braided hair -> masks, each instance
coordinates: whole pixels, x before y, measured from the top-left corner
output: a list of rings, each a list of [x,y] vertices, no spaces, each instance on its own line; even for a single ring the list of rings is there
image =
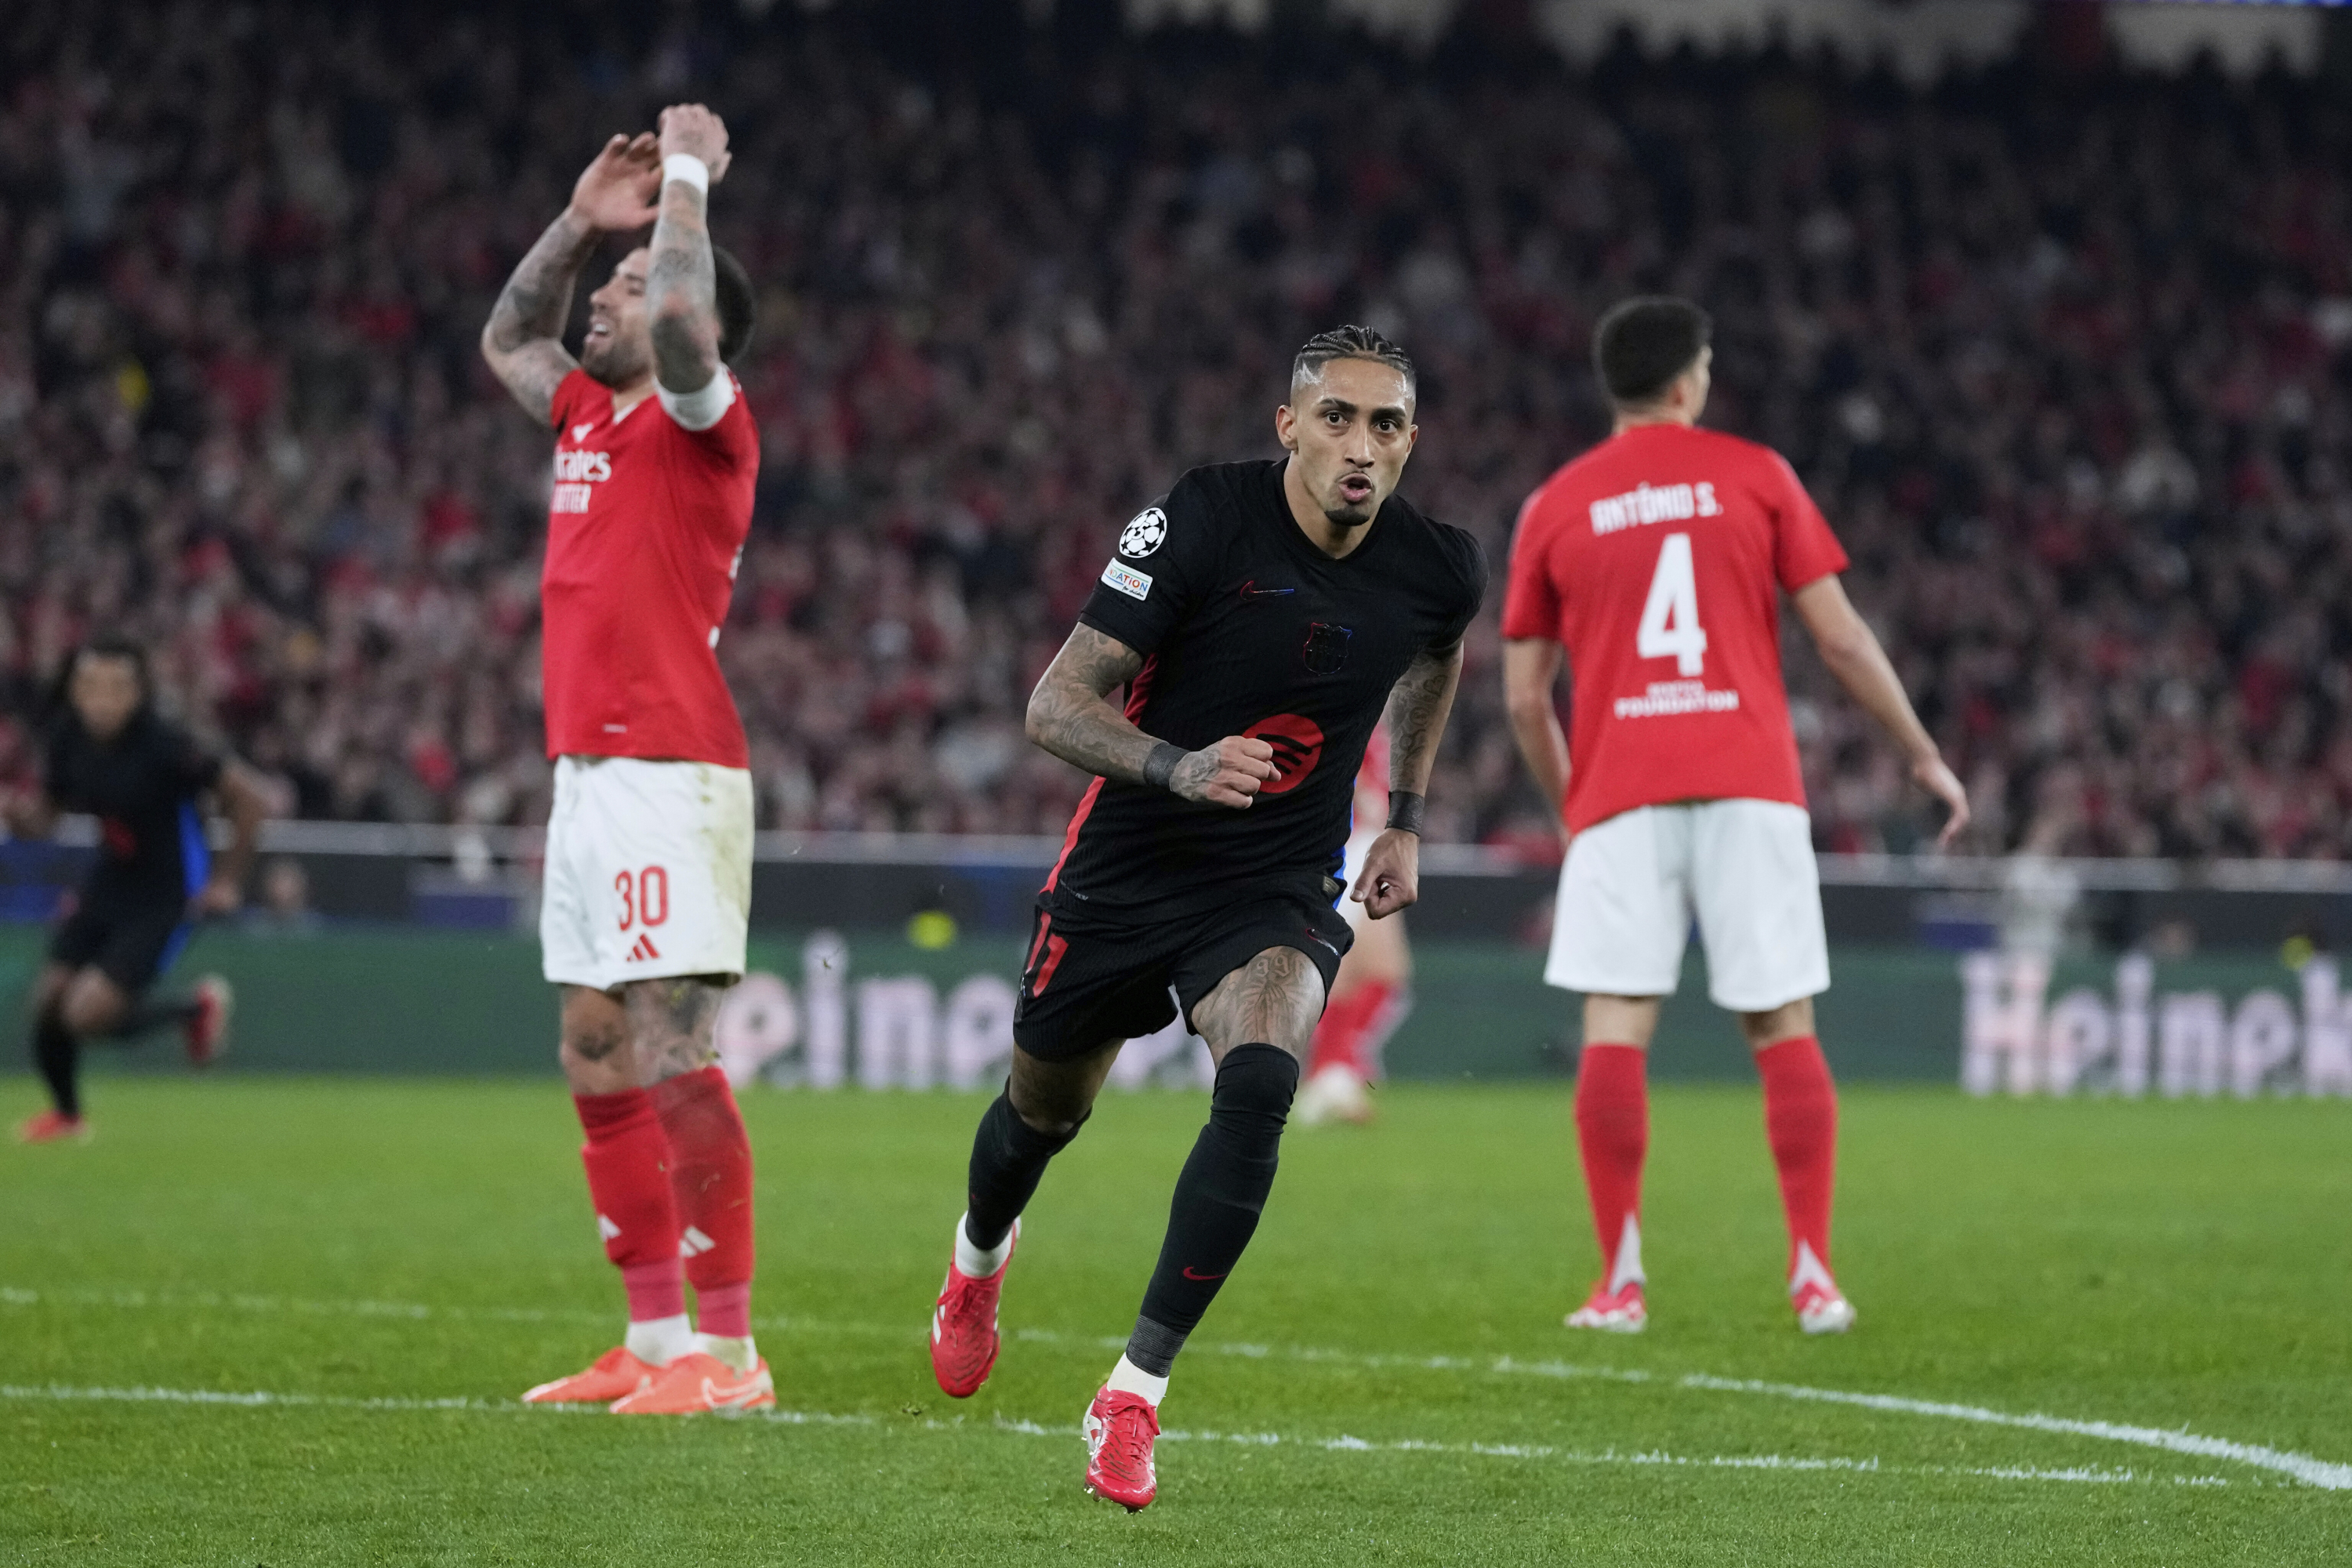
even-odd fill
[[[1414,394],[1417,380],[1411,357],[1377,330],[1366,325],[1349,324],[1318,333],[1299,349],[1294,360],[1290,384],[1294,399],[1302,386],[1321,381],[1326,365],[1338,359],[1364,359],[1385,364],[1403,376],[1409,396]]]

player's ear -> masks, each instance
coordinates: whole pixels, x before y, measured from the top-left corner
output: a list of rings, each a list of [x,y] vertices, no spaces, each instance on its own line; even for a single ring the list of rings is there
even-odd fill
[[[1297,452],[1297,416],[1290,404],[1286,402],[1276,408],[1275,423],[1278,442],[1286,451]]]

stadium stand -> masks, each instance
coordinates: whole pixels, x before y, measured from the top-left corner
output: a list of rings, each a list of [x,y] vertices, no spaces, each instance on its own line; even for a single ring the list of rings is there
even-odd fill
[[[1615,297],[1656,286],[1696,295],[1717,317],[1717,424],[1787,450],[1854,553],[1852,586],[1979,802],[1987,845],[2080,854],[2345,857],[2352,843],[2352,112],[2314,81],[2010,63],[1922,88],[1823,56],[1610,53],[1586,68],[1453,39],[1416,86],[1393,53],[1358,36],[929,26],[923,7],[729,7],[118,5],[19,0],[0,47],[0,773],[26,772],[44,686],[66,647],[99,625],[144,635],[194,713],[275,775],[302,816],[506,822],[544,817],[533,628],[548,447],[483,374],[473,346],[495,290],[601,138],[684,96],[721,109],[740,148],[713,225],[764,286],[763,326],[742,377],[765,434],[760,506],[722,653],[752,736],[763,826],[1055,834],[1084,782],[1021,741],[1019,710],[1125,520],[1189,463],[1261,451],[1291,347],[1336,320],[1373,321],[1423,365],[1423,442],[1407,489],[1503,555],[1517,503],[1545,472],[1606,428],[1583,364],[1588,324]],[[1907,849],[1923,826],[1888,753],[1800,655],[1798,718],[1822,847]],[[1431,803],[1432,838],[1549,845],[1503,722],[1491,604]]]

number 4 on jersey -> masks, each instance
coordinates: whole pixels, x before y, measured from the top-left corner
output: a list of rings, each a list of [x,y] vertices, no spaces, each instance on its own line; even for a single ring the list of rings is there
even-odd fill
[[[1699,624],[1691,542],[1688,533],[1674,533],[1664,538],[1660,555],[1637,630],[1637,650],[1642,658],[1675,658],[1681,677],[1700,677],[1708,637]]]

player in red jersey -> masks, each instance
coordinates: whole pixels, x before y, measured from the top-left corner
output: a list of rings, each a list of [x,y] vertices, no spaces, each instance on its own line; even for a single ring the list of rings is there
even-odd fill
[[[1356,939],[1342,961],[1314,1037],[1306,1076],[1293,1113],[1303,1125],[1337,1121],[1369,1123],[1374,1113],[1368,1088],[1379,1077],[1380,1050],[1410,1009],[1411,955],[1402,912],[1381,921],[1369,920],[1360,899],[1343,900],[1339,907]],[[1375,730],[1355,783],[1352,833],[1345,850],[1341,880],[1357,888],[1365,860],[1386,816],[1390,763],[1389,739],[1385,724]]]
[[[586,1136],[583,1157],[599,1233],[625,1285],[629,1321],[624,1342],[583,1372],[530,1390],[533,1402],[608,1402],[619,1413],[680,1413],[772,1405],[772,1383],[750,1331],[753,1257],[751,1153],[740,1117],[712,1047],[712,1026],[721,994],[743,972],[754,812],[744,732],[714,655],[751,511],[759,454],[757,430],[727,363],[748,346],[754,314],[749,280],[708,236],[706,194],[728,169],[727,132],[717,115],[696,104],[664,110],[658,135],[614,136],[579,179],[571,201],[508,280],[481,341],[486,360],[520,403],[557,434],[542,589],[543,697],[556,791],[547,837],[541,931],[545,977],[561,989],[561,1058]],[[577,363],[561,344],[574,279],[605,236],[650,225],[650,244],[630,250],[591,300],[590,321]],[[695,1285],[700,1333],[685,1315],[685,1282]]]
[[[1767,447],[1695,427],[1710,387],[1710,321],[1695,304],[1644,297],[1614,307],[1596,329],[1595,363],[1616,415],[1612,437],[1555,473],[1525,504],[1515,541],[1504,619],[1507,700],[1519,747],[1570,835],[1545,980],[1586,996],[1575,1116],[1603,1267],[1601,1282],[1568,1324],[1636,1332],[1647,1320],[1637,1215],[1647,1131],[1644,1061],[1663,997],[1675,992],[1694,916],[1706,952],[1711,999],[1738,1015],[1763,1079],[1767,1129],[1790,1235],[1789,1294],[1806,1332],[1843,1331],[1854,1317],[1828,1268],[1836,1096],[1815,1036],[1812,998],[1830,984],[1816,866],[1779,655],[1779,596],[1785,590],[1832,672],[1902,747],[1914,779],[1949,807],[1940,843],[1948,843],[1969,822],[1967,795],[1919,721],[1875,637],[1850,604],[1838,579],[1848,560],[1788,463]],[[1564,647],[1571,678],[1571,733],[1563,737],[1551,694]]]

